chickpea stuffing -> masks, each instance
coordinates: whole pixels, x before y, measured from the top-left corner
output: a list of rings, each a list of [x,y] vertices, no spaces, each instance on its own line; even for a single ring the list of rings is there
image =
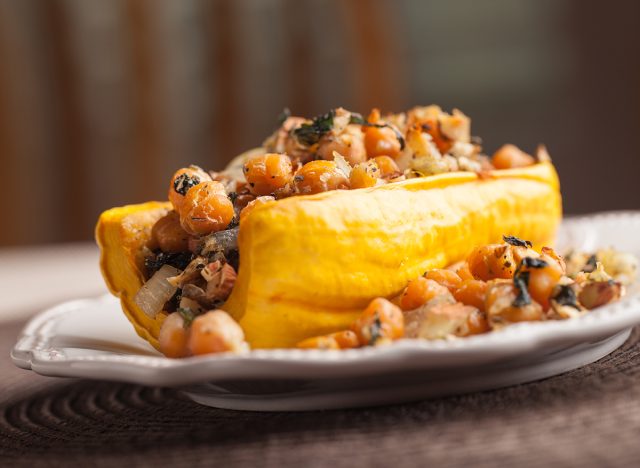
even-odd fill
[[[494,217],[491,204],[479,221],[473,216],[481,210],[463,212],[460,201],[445,186],[452,181],[461,186],[473,179],[471,192],[488,181],[516,178],[520,168],[541,164],[530,173],[538,174],[549,157],[542,146],[533,156],[512,145],[503,145],[490,158],[471,134],[470,119],[455,108],[450,114],[437,106],[426,106],[395,114],[383,114],[375,108],[365,117],[340,107],[310,119],[284,113],[274,133],[259,147],[235,158],[223,172],[208,172],[193,164],[176,170],[167,187],[170,204],[149,203],[153,210],[144,211],[149,223],[135,233],[146,234],[137,263],[146,279],[133,301],[156,324],[154,345],[168,357],[175,358],[248,350],[245,334],[256,347],[287,346],[331,352],[386,345],[402,339],[455,340],[500,330],[514,323],[572,319],[620,299],[637,272],[638,260],[609,248],[590,254],[575,252],[565,258],[552,248],[537,245],[549,235],[529,227],[540,217],[500,225],[531,234],[533,243],[509,234],[496,239],[496,226],[485,227]],[[362,285],[344,301],[322,302],[320,292],[301,298],[306,286],[293,258],[309,254],[314,287],[322,282],[327,258],[357,265],[347,274],[326,268],[333,289],[343,294],[347,284]],[[483,226],[475,237],[452,234],[455,215],[474,218],[464,228]],[[307,210],[322,212],[323,218],[304,215],[301,230],[282,216]],[[261,252],[273,252],[278,265],[295,265],[295,272],[275,268]],[[262,309],[249,320],[246,308],[252,299]],[[475,246],[461,239],[490,239],[494,242]],[[287,314],[299,305],[306,322]],[[444,201],[424,196],[424,191],[433,189]],[[449,197],[456,214],[448,217]],[[361,189],[356,193],[317,193]],[[405,246],[398,239],[410,230]],[[297,254],[283,261],[290,248]],[[311,300],[320,312],[312,316]],[[338,202],[337,216],[328,212]],[[359,215],[342,218],[350,209]],[[505,214],[524,209],[511,206]],[[531,203],[527,193],[520,205]],[[532,182],[528,172],[521,178]],[[493,172],[511,168],[507,174]],[[285,276],[298,282],[285,283]],[[396,203],[403,211],[394,213]],[[254,280],[256,272],[266,275]],[[271,326],[271,334],[261,334]],[[324,231],[314,230],[321,223]],[[428,181],[414,180],[432,176]]]

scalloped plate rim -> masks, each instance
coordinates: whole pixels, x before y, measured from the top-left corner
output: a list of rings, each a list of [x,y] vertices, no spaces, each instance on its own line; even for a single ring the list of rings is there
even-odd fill
[[[80,299],[59,304],[33,317],[25,327],[11,353],[12,360],[18,366],[45,375],[100,378],[155,385],[182,385],[219,379],[256,378],[274,378],[294,375],[301,378],[335,378],[348,376],[371,375],[392,370],[438,369],[475,364],[487,364],[521,356],[529,351],[562,346],[567,347],[589,341],[596,341],[613,335],[640,323],[640,294],[633,294],[616,303],[572,320],[516,324],[499,331],[463,339],[444,341],[401,340],[387,347],[335,351],[283,349],[273,350],[255,350],[242,355],[229,354],[194,357],[178,360],[164,358],[153,350],[158,355],[89,354],[78,357],[64,357],[64,350],[52,348],[50,341],[53,336],[46,334],[57,319],[78,310],[107,305],[120,309],[117,300],[107,295],[96,298]],[[563,219],[563,229],[570,231],[585,223],[630,221],[640,226],[640,211],[620,211]],[[118,314],[119,319],[126,320],[123,314]]]

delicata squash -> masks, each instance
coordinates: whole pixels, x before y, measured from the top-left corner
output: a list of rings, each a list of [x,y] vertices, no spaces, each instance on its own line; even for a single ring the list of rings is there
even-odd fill
[[[498,150],[498,170],[470,138],[468,118],[458,111],[449,116],[434,105],[383,117],[375,109],[366,119],[341,108],[312,120],[286,116],[277,131],[260,147],[236,158],[224,172],[208,173],[195,166],[178,171],[170,183],[169,202],[152,202],[109,209],[100,216],[95,232],[101,251],[101,269],[110,291],[120,298],[123,310],[141,337],[173,357],[199,353],[196,349],[238,351],[245,340],[252,348],[292,347],[306,340],[338,333],[322,342],[357,342],[362,333],[350,329],[374,298],[397,298],[412,280],[433,269],[439,269],[466,259],[478,245],[501,242],[504,233],[526,239],[538,247],[551,244],[562,215],[558,175],[542,147],[534,158],[509,145]],[[162,328],[168,315],[178,326]],[[160,341],[179,343],[177,352]],[[388,301],[380,303],[373,316],[386,308]],[[226,327],[222,338],[213,324]],[[180,331],[191,327],[191,335]]]

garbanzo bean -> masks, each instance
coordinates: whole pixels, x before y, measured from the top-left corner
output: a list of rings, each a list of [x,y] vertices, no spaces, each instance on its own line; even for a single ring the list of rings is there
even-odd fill
[[[543,319],[543,310],[540,304],[533,300],[525,304],[519,306],[514,304],[519,292],[512,281],[502,280],[493,280],[488,283],[484,309],[487,314],[490,325],[496,325],[513,323],[525,321],[538,321]]]
[[[185,325],[184,320],[180,313],[175,312],[168,315],[165,319],[160,329],[158,337],[161,352],[166,356],[172,358],[179,358],[188,356],[189,352],[187,346],[189,332]]]
[[[360,345],[357,335],[352,330],[343,330],[345,331],[336,332],[331,334],[314,337],[304,340],[297,344],[297,347],[303,349],[346,349],[355,348]]]
[[[204,181],[211,181],[211,176],[198,166],[192,165],[186,168],[182,168],[175,172],[169,184],[168,197],[176,211],[180,211],[185,195],[190,188]]]
[[[328,349],[336,350],[341,349],[337,342],[334,338],[328,335],[322,335],[320,336],[314,337],[306,339],[296,344],[296,347],[302,349],[319,349],[330,350]]]
[[[368,126],[363,128],[364,134],[364,143],[368,158],[372,158],[384,155],[395,159],[401,152],[401,145],[396,134],[392,128],[381,126]],[[381,124],[385,123],[381,119],[379,109],[374,108],[368,116],[367,121],[371,124]]]
[[[331,132],[322,137],[318,146],[317,153],[320,158],[331,161],[333,160],[333,153],[336,152],[343,156],[352,166],[368,159],[364,144],[364,136],[360,125],[347,125],[347,126],[340,134],[336,135]]]
[[[550,300],[553,290],[560,280],[563,275],[563,270],[556,260],[548,255],[544,255],[539,258],[545,266],[534,268],[523,266],[520,271],[529,273],[528,288],[532,298],[541,305],[544,310],[548,310],[550,306]]]
[[[524,152],[514,145],[510,144],[504,145],[495,152],[491,160],[492,163],[496,169],[505,169],[523,167],[529,166],[535,164],[535,159],[530,155]]]
[[[551,264],[556,263],[564,275],[566,272],[566,264],[564,258],[561,256],[552,248],[544,246],[541,250],[540,258],[546,261]]]
[[[203,182],[193,187],[187,192],[180,211],[180,219],[183,229],[192,235],[204,235],[222,230],[226,228],[234,217],[234,211],[233,204],[226,194],[224,186],[220,182],[214,181]]]
[[[381,173],[377,164],[372,159],[365,162],[357,164],[352,170],[350,176],[350,185],[351,189],[366,188],[377,185]]]
[[[256,195],[268,195],[283,187],[291,181],[292,175],[292,165],[291,160],[286,154],[271,153],[253,158],[246,162],[243,167],[244,174],[249,186],[249,190]]]
[[[372,159],[377,165],[380,171],[380,177],[386,179],[397,177],[401,175],[402,173],[399,168],[395,161],[389,156],[384,155],[382,156],[377,156]]]
[[[359,343],[363,346],[379,344],[391,340],[402,338],[404,334],[404,318],[401,310],[396,306],[384,298],[377,298],[372,300],[368,306],[351,327],[352,331],[357,335]]]
[[[471,312],[468,317],[466,323],[467,335],[473,335],[485,333],[490,331],[491,327],[488,320],[487,314],[480,310],[476,309]]]
[[[315,161],[310,161],[297,171],[294,177],[294,183],[295,189],[298,194],[313,194],[338,189],[349,189],[349,181],[345,174],[340,170],[334,161],[317,160]]]
[[[470,271],[474,278],[486,281],[499,278],[504,279],[512,278],[518,261],[514,256],[514,252],[511,245],[505,244],[489,244],[477,248],[471,253],[467,259],[467,263]]]
[[[152,228],[152,238],[156,245],[164,252],[181,252],[189,250],[189,234],[181,227],[179,215],[175,211],[171,211],[165,216],[157,221]]]
[[[479,280],[474,280],[472,279],[463,281],[453,293],[455,299],[464,304],[473,306],[482,311],[485,306],[485,298],[487,287],[487,283]]]
[[[439,284],[446,287],[451,292],[455,291],[459,287],[462,282],[462,280],[458,274],[453,271],[445,269],[434,269],[426,272],[424,277],[435,281]]]
[[[400,154],[401,150],[401,145],[393,129],[386,127],[367,126],[364,130],[364,143],[367,155],[370,159],[379,156],[388,156],[394,158]]]
[[[454,272],[464,281],[471,279],[474,279],[474,277],[471,273],[469,266],[466,260],[462,261],[452,264],[445,268]]]
[[[213,310],[197,317],[192,322],[188,345],[190,352],[194,355],[198,355],[225,352],[237,352],[246,348],[243,330],[235,320],[228,314],[221,310]]]
[[[449,290],[445,287],[433,280],[422,277],[419,277],[409,282],[400,299],[400,305],[402,309],[406,311],[415,309],[438,296],[451,296]]]
[[[420,127],[422,131],[431,135],[433,142],[442,154],[447,153],[453,145],[454,141],[442,132],[442,128],[438,118],[427,118],[427,119],[420,121]]]

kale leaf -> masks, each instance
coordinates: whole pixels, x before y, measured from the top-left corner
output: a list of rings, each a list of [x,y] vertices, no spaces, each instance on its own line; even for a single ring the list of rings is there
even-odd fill
[[[184,172],[174,180],[173,187],[176,192],[184,196],[188,191],[192,187],[199,184],[201,182],[199,178],[190,176]]]
[[[526,247],[532,247],[532,243],[530,241],[522,240],[515,236],[503,235],[503,240],[507,243],[513,246]]]
[[[148,277],[150,277],[164,265],[167,264],[183,271],[195,256],[190,252],[168,253],[157,250],[154,254],[146,258],[144,262]]]
[[[552,298],[554,301],[560,305],[573,307],[578,310],[580,310],[575,292],[573,288],[569,285],[559,285],[555,293]]]
[[[518,293],[512,304],[515,307],[521,307],[531,303],[531,297],[529,293],[528,288],[530,273],[529,271],[522,271],[523,267],[531,269],[540,269],[549,266],[547,262],[538,258],[530,257],[524,257],[516,269],[513,280]]]
[[[328,113],[315,117],[310,124],[304,123],[292,132],[299,142],[307,146],[311,146],[317,143],[323,135],[329,132],[333,127],[333,123],[335,115],[335,111],[331,109]]]

